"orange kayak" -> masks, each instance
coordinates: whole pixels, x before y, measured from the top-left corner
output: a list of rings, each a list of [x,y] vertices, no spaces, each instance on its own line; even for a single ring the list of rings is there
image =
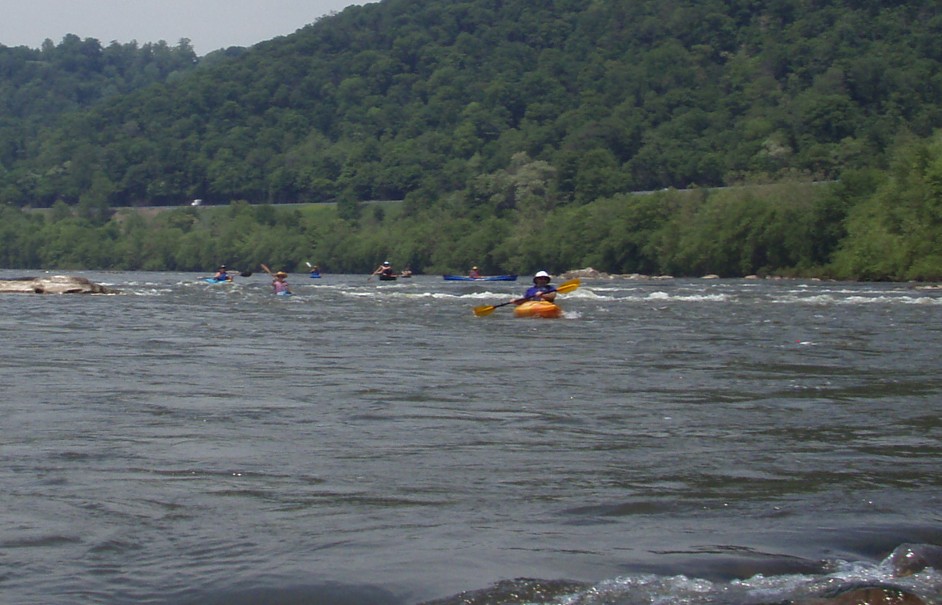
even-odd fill
[[[556,318],[562,316],[562,309],[553,303],[545,301],[528,301],[519,305],[514,308],[514,315],[517,317],[533,317]]]

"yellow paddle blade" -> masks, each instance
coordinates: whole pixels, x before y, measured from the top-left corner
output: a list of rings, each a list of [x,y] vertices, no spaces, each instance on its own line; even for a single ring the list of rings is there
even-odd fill
[[[474,307],[473,311],[476,316],[483,316],[490,315],[496,308],[496,306],[490,305],[486,305],[482,306]]]
[[[569,280],[565,282],[556,288],[556,292],[565,294],[573,291],[580,287],[581,284],[580,279],[576,278],[575,279]]]

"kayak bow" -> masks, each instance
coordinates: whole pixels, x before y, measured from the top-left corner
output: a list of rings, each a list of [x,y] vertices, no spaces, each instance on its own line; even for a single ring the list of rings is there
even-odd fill
[[[519,305],[514,308],[514,317],[530,317],[553,318],[559,318],[562,314],[562,309],[554,303],[546,301],[528,301]]]

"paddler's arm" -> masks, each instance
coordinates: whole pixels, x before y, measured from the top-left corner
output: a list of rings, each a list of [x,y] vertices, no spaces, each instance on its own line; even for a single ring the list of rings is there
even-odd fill
[[[542,299],[542,293],[538,292],[513,300],[512,303],[515,305],[519,305],[525,302]]]
[[[549,302],[554,302],[557,293],[554,287],[553,289],[547,292],[537,292],[529,296],[518,299],[512,302],[518,305],[531,300],[543,300]]]

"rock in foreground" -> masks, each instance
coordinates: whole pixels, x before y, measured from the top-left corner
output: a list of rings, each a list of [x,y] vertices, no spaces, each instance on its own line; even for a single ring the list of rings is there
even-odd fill
[[[83,277],[58,275],[46,277],[25,277],[13,279],[0,279],[0,293],[60,294],[69,294],[73,293],[86,294],[114,294],[116,291],[95,283]]]

